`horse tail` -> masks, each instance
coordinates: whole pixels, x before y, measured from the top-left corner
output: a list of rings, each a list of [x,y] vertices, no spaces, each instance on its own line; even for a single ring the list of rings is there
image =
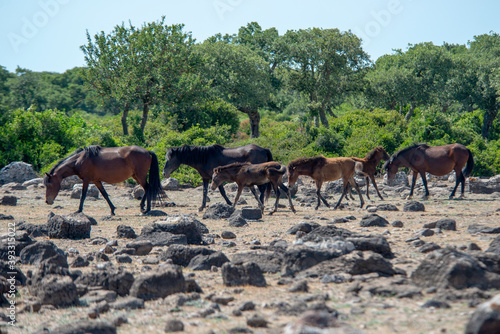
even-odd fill
[[[161,184],[159,173],[159,166],[157,157],[154,152],[150,151],[150,156],[151,154],[152,159],[149,171],[149,186],[148,190],[152,202],[155,207],[158,202],[162,203],[163,200],[167,198],[166,192],[162,189]]]
[[[471,173],[474,166],[474,161],[473,156],[470,150],[468,148],[467,150],[469,154],[469,155],[466,166],[462,171],[462,175],[463,173],[464,177],[468,177]]]
[[[272,188],[272,184],[273,183],[269,182],[265,184],[264,183],[265,189],[265,195],[264,202],[263,204],[267,202],[269,198],[273,187]]]

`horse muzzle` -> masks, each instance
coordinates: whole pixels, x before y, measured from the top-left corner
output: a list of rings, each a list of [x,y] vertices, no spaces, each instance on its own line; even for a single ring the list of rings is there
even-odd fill
[[[55,202],[54,201],[53,199],[47,199],[46,202],[46,204],[51,205]]]

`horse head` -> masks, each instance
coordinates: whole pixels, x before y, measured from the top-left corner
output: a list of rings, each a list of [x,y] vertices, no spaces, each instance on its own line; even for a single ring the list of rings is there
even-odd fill
[[[163,176],[166,178],[170,177],[170,174],[175,171],[179,167],[181,163],[179,157],[177,156],[177,152],[176,148],[169,148],[166,154],[165,160],[165,164],[163,170]]]
[[[220,176],[220,172],[219,168],[215,168],[213,171],[211,187],[212,190],[218,189],[217,188],[223,183],[224,179]]]
[[[288,174],[288,187],[293,187],[297,181],[299,176],[299,174],[296,167],[292,164],[290,164],[287,166]]]
[[[61,183],[62,181],[61,177],[53,174],[52,175],[47,173],[46,174],[44,178],[44,184],[46,188],[46,203],[50,205],[54,203],[55,198],[56,198],[61,187]]]
[[[381,160],[382,160],[386,161],[390,159],[390,157],[383,147],[379,145],[378,150],[380,152],[381,156]]]
[[[390,185],[392,182],[398,170],[399,166],[399,164],[398,163],[394,161],[394,156],[392,156],[386,161],[382,167],[382,170],[385,170],[387,174],[387,183]]]

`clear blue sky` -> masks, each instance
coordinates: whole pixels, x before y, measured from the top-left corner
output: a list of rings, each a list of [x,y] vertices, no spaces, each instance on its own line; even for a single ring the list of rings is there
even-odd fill
[[[200,42],[217,33],[237,33],[239,27],[244,26],[249,22],[256,21],[265,29],[275,26],[282,35],[288,30],[315,27],[351,30],[364,40],[363,47],[373,60],[398,48],[406,50],[408,43],[431,42],[441,46],[443,42],[465,44],[475,36],[493,31],[500,34],[500,0],[456,1],[421,0],[309,0],[305,1],[239,0],[132,0],[0,0],[0,65],[13,73],[17,66],[36,71],[62,72],[73,67],[85,65],[82,52],[79,47],[86,42],[86,30],[92,35],[101,31],[110,32],[114,26],[130,20],[136,26],[158,20],[165,14],[167,24],[184,23],[187,30]]]

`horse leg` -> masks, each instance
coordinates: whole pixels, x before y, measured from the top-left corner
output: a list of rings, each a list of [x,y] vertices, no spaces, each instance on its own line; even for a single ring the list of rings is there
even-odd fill
[[[358,185],[357,184],[354,179],[354,178],[351,177],[350,181],[349,179],[349,183],[355,188],[359,195],[360,199],[360,208],[362,208],[364,204],[364,200],[363,200],[361,192]],[[368,185],[368,182],[367,183]]]
[[[95,185],[98,189],[108,204],[111,210],[111,215],[115,215],[114,211],[116,207],[113,205],[105,189],[100,181],[97,181],[93,183],[95,184]]]
[[[204,179],[202,180],[203,184],[203,191],[202,204],[200,208],[198,210],[199,212],[203,211],[203,210],[206,206],[207,197],[208,187],[209,180],[208,179]]]
[[[233,202],[232,206],[235,207],[239,199],[244,188],[244,186],[238,184],[238,190]],[[250,189],[254,191],[253,187],[250,187]],[[260,200],[257,201],[260,203]]]
[[[336,205],[334,206],[334,210],[336,210],[339,206],[342,200],[346,194],[349,186],[349,181],[347,180],[343,180],[344,182],[343,190],[340,198]],[[358,191],[359,193],[359,189],[358,187]]]
[[[83,211],[83,207],[87,192],[89,184],[89,182],[84,180],[82,186],[82,191],[80,201],[79,208],[77,212],[77,213],[81,213]]]
[[[277,183],[272,182],[272,184],[274,191],[276,195],[276,199],[274,209],[273,211],[268,214],[271,215],[277,211],[278,207],[279,200],[280,196],[280,192]]]
[[[296,213],[296,211],[293,205],[291,198],[291,196],[289,188],[287,187],[282,183],[278,185],[287,194],[287,196],[290,206],[290,208],[293,213]]]
[[[406,199],[408,200],[412,198],[415,185],[416,181],[416,176],[417,178],[418,173],[414,171],[412,175],[412,182],[411,186],[410,193],[407,197]]]
[[[423,183],[425,191],[424,199],[427,199],[429,197],[429,193],[427,185],[426,174],[425,176],[425,171],[424,171],[420,172],[420,173]]]
[[[218,188],[220,193],[223,197],[228,205],[232,205],[232,203],[227,196],[223,185],[221,184]]]
[[[318,202],[316,208],[315,206],[315,210],[319,210],[318,209],[321,203],[322,200],[327,207],[331,207],[330,206],[326,200],[321,194],[320,192],[322,184],[322,181],[316,181],[317,192]]]
[[[465,178],[459,169],[459,171],[456,171],[455,169],[456,175],[456,183],[449,197],[449,199],[452,199],[454,197],[459,184],[461,183],[461,197],[465,196],[464,195]]]
[[[366,189],[366,195],[369,200],[370,200],[369,193],[369,177],[367,176],[365,177]],[[374,185],[377,190],[378,193],[378,189],[376,187],[375,182]],[[380,194],[379,195],[380,197]]]
[[[374,187],[375,188],[377,193],[381,200],[384,200],[383,196],[381,194],[375,181],[375,179],[374,175],[371,175],[370,178]],[[367,196],[369,199],[368,194],[368,188],[367,191]],[[368,177],[367,179],[367,185],[368,183]]]
[[[259,209],[260,207],[262,214],[264,211],[264,205],[257,194],[256,189],[255,191],[255,186],[251,185],[253,186],[249,186],[249,188],[254,196],[258,203]],[[239,194],[241,194],[241,193],[238,189]],[[236,199],[235,202],[236,204]],[[242,188],[243,190],[243,187]]]

